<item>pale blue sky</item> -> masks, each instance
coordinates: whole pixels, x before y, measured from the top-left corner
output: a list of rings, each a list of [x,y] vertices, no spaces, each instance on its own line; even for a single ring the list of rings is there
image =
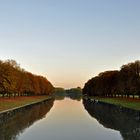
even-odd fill
[[[4,60],[7,59],[15,59],[25,69],[34,73],[46,76],[55,86],[59,86],[67,88],[81,86],[90,78],[98,74],[99,72],[112,69],[118,69],[123,64],[140,59],[140,0],[0,0],[0,59]]]

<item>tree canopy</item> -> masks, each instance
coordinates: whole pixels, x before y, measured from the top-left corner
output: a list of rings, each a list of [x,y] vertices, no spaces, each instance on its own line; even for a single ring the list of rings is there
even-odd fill
[[[136,95],[140,96],[140,61],[137,60],[137,61],[123,65],[119,71],[118,70],[110,71],[106,71],[99,74],[98,76],[94,77],[88,81],[85,85],[83,89],[83,94],[85,94],[91,96],[114,96],[118,95],[130,97],[128,96],[132,95]]]
[[[17,96],[30,95],[48,95],[52,94],[52,93],[54,89],[53,85],[46,79],[47,78],[39,75],[37,75],[33,74],[27,71],[26,71],[19,66],[15,60],[11,60],[1,61],[0,59],[0,94],[2,94],[4,96],[13,96],[19,95]]]

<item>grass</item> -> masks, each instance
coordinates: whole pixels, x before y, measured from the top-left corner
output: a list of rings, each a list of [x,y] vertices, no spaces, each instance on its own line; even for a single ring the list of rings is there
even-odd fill
[[[38,102],[43,100],[49,98],[49,96],[30,96],[26,97],[17,97],[13,98],[15,97],[9,98],[0,98],[0,111],[2,111],[10,109],[21,106],[29,104],[36,102]]]
[[[102,98],[98,97],[93,97],[91,98],[96,99],[103,102],[112,104],[117,105],[128,108],[136,110],[140,110],[140,99],[125,98],[109,98],[103,97],[105,98],[101,97]]]

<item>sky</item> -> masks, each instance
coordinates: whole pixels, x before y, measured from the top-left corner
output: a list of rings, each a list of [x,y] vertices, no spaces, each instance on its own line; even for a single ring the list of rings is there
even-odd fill
[[[124,64],[140,59],[140,0],[0,0],[0,60],[12,59],[16,60],[20,64],[22,68],[35,74],[46,76],[47,78],[54,86],[68,88],[80,86],[83,87],[85,82],[89,79],[97,75],[102,71],[118,69]]]

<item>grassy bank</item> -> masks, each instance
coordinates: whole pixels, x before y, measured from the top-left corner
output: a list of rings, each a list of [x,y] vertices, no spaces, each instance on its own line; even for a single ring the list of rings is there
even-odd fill
[[[48,96],[29,96],[27,97],[22,97],[8,98],[0,98],[0,111],[3,111],[17,107],[18,107],[29,104],[36,102],[43,101],[41,100],[47,99],[50,97]]]
[[[95,99],[96,99],[103,102],[112,104],[117,105],[128,108],[138,110],[140,110],[140,99],[136,99],[126,98],[105,98],[101,97],[103,98],[99,97],[89,97]]]

